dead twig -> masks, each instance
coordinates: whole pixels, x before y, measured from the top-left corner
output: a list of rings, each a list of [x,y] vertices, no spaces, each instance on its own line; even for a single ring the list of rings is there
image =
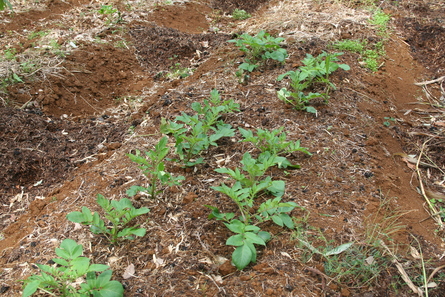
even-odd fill
[[[435,83],[444,81],[445,80],[445,76],[441,76],[443,77],[440,77],[436,79],[428,81],[421,82],[417,83],[413,83],[418,86],[422,86]]]

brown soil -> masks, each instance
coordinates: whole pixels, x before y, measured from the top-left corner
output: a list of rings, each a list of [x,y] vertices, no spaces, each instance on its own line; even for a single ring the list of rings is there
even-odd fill
[[[377,223],[383,231],[387,216],[394,215],[402,228],[385,243],[392,248],[396,246],[398,259],[416,286],[421,286],[421,264],[410,251],[410,246],[422,251],[428,275],[443,264],[445,235],[428,211],[425,199],[419,192],[422,185],[439,199],[445,196],[444,113],[443,84],[433,83],[421,87],[413,83],[431,80],[445,75],[445,50],[444,5],[433,1],[384,1],[382,8],[393,16],[391,37],[386,44],[387,53],[378,72],[373,74],[360,66],[357,54],[345,53],[340,59],[352,67],[350,71],[337,71],[331,78],[337,87],[327,104],[317,104],[318,116],[292,109],[277,99],[275,92],[287,84],[276,80],[277,76],[298,66],[307,53],[314,55],[330,49],[330,41],[340,38],[377,38],[362,21],[340,20],[337,32],[324,17],[356,9],[357,16],[366,14],[366,10],[305,0],[297,10],[291,1],[209,1],[161,3],[116,3],[125,22],[106,24],[106,16],[95,13],[101,6],[87,1],[51,1],[36,2],[35,7],[16,6],[17,14],[2,13],[0,19],[1,50],[14,47],[21,58],[29,55],[38,40],[30,40],[23,31],[59,30],[57,42],[68,54],[64,57],[50,57],[61,62],[47,70],[40,68],[0,94],[4,106],[0,107],[0,183],[1,187],[0,210],[0,295],[19,296],[22,288],[20,280],[39,272],[34,263],[46,263],[55,256],[54,250],[64,238],[72,238],[85,247],[84,254],[94,262],[110,265],[115,279],[125,284],[125,296],[409,296],[416,296],[403,281],[395,264],[388,257],[375,281],[360,288],[350,279],[333,279],[327,272],[324,259],[318,255],[307,258],[307,252],[296,239],[297,231],[278,228],[269,223],[261,226],[274,236],[265,248],[259,248],[258,262],[238,272],[229,262],[233,248],[224,244],[231,233],[221,222],[206,219],[210,210],[203,205],[217,206],[223,211],[237,211],[230,199],[210,189],[224,181],[224,176],[215,172],[222,157],[228,167],[237,167],[244,152],[259,153],[238,135],[222,141],[203,154],[206,164],[187,170],[172,162],[167,163],[167,170],[186,177],[181,186],[164,189],[156,201],[139,195],[133,201],[136,207],[146,206],[151,209],[149,214],[137,220],[148,231],[145,237],[111,246],[104,238],[90,234],[87,227],[77,228],[65,218],[66,214],[85,206],[98,211],[94,196],[99,193],[120,200],[131,185],[143,185],[147,183],[137,166],[128,159],[126,153],[151,149],[160,138],[159,127],[162,118],[172,119],[183,111],[191,112],[190,104],[208,98],[211,89],[216,88],[224,99],[234,99],[242,110],[223,119],[234,127],[272,129],[284,127],[291,139],[298,140],[312,152],[312,156],[293,154],[287,157],[302,168],[298,170],[272,170],[268,175],[286,182],[285,201],[293,201],[304,208],[291,213],[299,222],[299,229],[318,246],[327,245],[317,234],[323,234],[333,246],[353,241],[360,246],[366,246],[366,233]],[[284,65],[266,64],[252,74],[247,84],[240,84],[234,74],[243,55],[228,40],[245,28],[251,29],[270,17],[279,24],[270,31],[288,38],[286,48],[290,55]],[[429,289],[429,296],[445,296],[445,277],[440,270],[433,279],[437,287]],[[192,69],[194,74],[182,79],[167,76],[179,64]],[[253,14],[252,20],[233,21],[228,14],[237,7]],[[423,155],[422,161],[435,165],[418,169],[400,154]],[[288,13],[312,15],[294,27],[284,19]],[[135,277],[124,278],[122,274],[131,263],[135,265]],[[389,213],[379,211],[383,201],[390,201]],[[312,34],[311,38],[300,38],[294,33],[306,29],[303,35]],[[286,9],[281,14],[275,7]]]

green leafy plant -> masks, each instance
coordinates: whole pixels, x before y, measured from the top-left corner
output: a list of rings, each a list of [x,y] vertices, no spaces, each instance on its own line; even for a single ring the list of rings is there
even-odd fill
[[[392,17],[388,14],[387,14],[380,9],[376,9],[372,17],[369,21],[369,23],[377,27],[377,33],[381,36],[387,38],[388,36],[388,24],[391,18]]]
[[[186,67],[182,67],[181,64],[182,63],[175,63],[175,65],[170,67],[170,72],[168,72],[165,74],[165,78],[166,77],[173,80],[181,78],[185,78],[191,75],[192,75],[193,71],[192,69]]]
[[[227,239],[226,244],[231,245],[236,247],[232,255],[232,261],[239,270],[244,269],[250,262],[256,262],[257,254],[255,245],[261,245],[265,246],[266,242],[270,240],[271,236],[269,232],[263,231],[257,225],[260,223],[271,220],[281,227],[285,226],[289,228],[293,228],[293,222],[288,213],[292,211],[298,204],[291,202],[282,203],[281,199],[285,191],[285,182],[280,180],[273,181],[270,176],[262,178],[269,167],[283,163],[285,158],[274,155],[267,151],[260,154],[258,159],[253,159],[249,153],[245,153],[241,162],[243,166],[242,169],[247,175],[241,173],[240,169],[219,168],[215,170],[220,173],[227,174],[235,180],[234,186],[230,187],[225,184],[211,188],[230,197],[236,204],[241,215],[235,219],[235,213],[221,213],[217,207],[205,205],[212,210],[209,219],[213,218],[224,221],[224,224],[228,229],[236,234]],[[276,197],[263,202],[254,212],[254,206],[255,199],[261,192],[267,192]]]
[[[73,222],[91,226],[90,227],[90,231],[95,234],[103,234],[114,244],[123,239],[134,239],[134,236],[144,236],[146,232],[146,228],[137,228],[137,226],[127,227],[126,226],[130,221],[136,217],[147,213],[151,210],[145,207],[137,209],[133,206],[130,200],[126,198],[119,200],[107,200],[103,195],[97,194],[97,202],[105,212],[105,218],[110,222],[111,226],[105,224],[104,220],[102,220],[97,212],[92,213],[90,209],[84,206],[81,212],[72,212],[67,215],[67,219]]]
[[[383,123],[384,126],[389,127],[391,124],[391,122],[395,122],[396,120],[395,118],[391,117],[384,117],[385,121]]]
[[[348,70],[351,68],[346,64],[338,64],[337,61],[339,61],[338,57],[344,53],[328,53],[324,52],[317,57],[307,54],[305,59],[302,60],[303,65],[294,71],[290,71],[277,77],[277,80],[280,81],[286,77],[289,77],[291,81],[290,85],[293,90],[293,92],[283,88],[277,92],[278,98],[286,103],[292,104],[296,110],[304,110],[313,113],[317,112],[315,108],[307,105],[315,98],[323,98],[326,103],[329,97],[329,93],[331,89],[336,89],[335,85],[329,80],[329,76],[334,72],[340,68],[344,70]],[[322,93],[303,93],[307,88],[311,87],[315,83],[321,83],[325,86]]]
[[[4,60],[13,61],[14,61],[18,58],[16,56],[17,52],[15,48],[8,48],[3,51],[4,55]]]
[[[38,291],[54,296],[78,296],[80,297],[97,296],[118,297],[123,296],[123,285],[117,281],[111,281],[112,272],[107,265],[99,264],[90,264],[90,259],[86,257],[81,257],[84,248],[71,239],[66,239],[61,242],[60,248],[55,248],[55,254],[60,257],[52,259],[56,265],[52,266],[40,264],[36,264],[41,271],[41,275],[33,275],[24,281],[24,288],[22,296],[27,297],[32,295]],[[76,285],[81,278],[80,288]],[[98,276],[95,274],[101,272]]]
[[[251,17],[251,14],[247,13],[245,10],[239,9],[235,9],[232,13],[232,18],[236,20],[243,20],[247,19]]]
[[[239,104],[234,103],[232,99],[222,102],[218,90],[212,90],[210,94],[210,100],[204,99],[203,104],[196,102],[192,103],[191,108],[197,113],[192,116],[184,112],[173,121],[168,121],[162,118],[161,127],[161,132],[167,134],[172,134],[176,141],[175,143],[176,153],[179,157],[179,160],[186,166],[193,166],[204,162],[203,157],[199,157],[200,153],[211,146],[217,146],[216,142],[223,137],[229,137],[234,136],[234,130],[229,124],[225,124],[220,118],[222,114],[230,113],[239,110]]]
[[[338,50],[354,52],[360,54],[360,63],[363,67],[367,68],[373,72],[377,71],[380,66],[380,63],[381,57],[385,55],[384,42],[380,41],[373,44],[368,43],[366,40],[343,40],[333,44],[333,47]]]
[[[113,5],[102,5],[98,12],[99,13],[106,16],[106,23],[107,25],[114,24],[123,23],[123,19],[120,11],[112,6]]]
[[[8,0],[0,0],[0,10],[4,10],[6,6],[11,10],[13,10],[13,8],[11,4]]]
[[[306,147],[301,147],[300,140],[294,141],[287,141],[287,136],[285,132],[283,132],[284,126],[279,128],[271,131],[265,130],[258,128],[256,130],[256,135],[250,130],[239,128],[239,130],[244,139],[242,142],[251,142],[259,149],[263,152],[268,151],[275,155],[289,154],[290,153],[299,151],[305,154],[311,155],[311,154]]]
[[[288,55],[286,49],[282,48],[280,44],[286,39],[280,37],[274,37],[262,30],[255,37],[248,34],[243,34],[237,39],[227,41],[233,43],[242,51],[246,54],[245,62],[239,65],[236,75],[241,78],[243,77],[245,71],[251,72],[258,67],[260,62],[270,59],[283,63]]]
[[[140,151],[136,151],[136,154],[128,154],[130,160],[140,165],[139,167],[143,172],[143,173],[149,180],[149,187],[137,186],[133,186],[125,192],[131,197],[141,191],[148,192],[152,198],[156,198],[156,195],[162,191],[158,191],[158,184],[169,186],[179,185],[181,180],[186,179],[182,176],[175,177],[165,171],[165,164],[164,160],[169,152],[169,148],[167,145],[168,141],[168,137],[164,137],[156,144],[155,149],[145,152],[146,157],[140,156]]]

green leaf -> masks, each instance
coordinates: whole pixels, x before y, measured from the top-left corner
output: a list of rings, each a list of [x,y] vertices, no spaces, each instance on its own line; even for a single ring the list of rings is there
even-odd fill
[[[90,272],[100,272],[105,270],[111,267],[107,266],[109,265],[99,264],[91,264],[88,268],[87,273]]]
[[[88,270],[90,259],[85,257],[81,257],[74,259],[71,261],[72,269],[73,270],[77,271],[77,277],[80,276],[84,275]]]
[[[252,232],[247,232],[244,234],[246,241],[247,241],[253,244],[266,245],[265,241],[259,236],[256,234]]]
[[[277,181],[272,181],[272,185],[267,188],[267,190],[271,192],[275,197],[280,197],[284,195],[285,191],[285,182],[281,180],[275,180]]]
[[[284,223],[281,217],[277,215],[273,215],[272,218],[273,222],[278,225],[282,227],[284,226]]]
[[[261,238],[262,238],[264,242],[268,242],[271,238],[271,236],[269,232],[263,231],[259,231],[257,235]]]
[[[251,225],[247,225],[246,227],[245,225],[244,231],[251,231],[256,233],[260,231],[261,229],[257,226]]]
[[[285,226],[289,228],[289,229],[293,229],[294,228],[294,224],[292,219],[288,214],[282,213],[279,215],[281,219]]]
[[[106,199],[103,195],[99,194],[97,194],[97,198],[96,200],[99,205],[105,210],[108,211],[110,208],[110,204],[109,200]]]
[[[335,248],[324,253],[324,256],[337,255],[343,252],[353,245],[353,242],[348,242],[350,243],[343,244]]]
[[[27,297],[32,295],[36,292],[39,287],[41,283],[39,280],[35,280],[28,283],[25,287],[22,293],[22,297]]]
[[[123,296],[124,290],[122,284],[117,281],[110,281],[98,291],[93,291],[93,296],[96,297],[119,297]]]
[[[310,106],[306,106],[305,108],[306,112],[307,112],[315,114],[317,113],[317,111],[314,107]]]
[[[141,186],[133,185],[128,189],[126,190],[126,194],[131,197],[135,196],[136,195],[140,192],[150,192],[150,189]]]
[[[244,233],[244,231],[245,225],[240,221],[236,219],[233,219],[230,224],[224,223],[229,230],[235,233]]]
[[[83,253],[83,249],[82,245],[78,245],[74,240],[70,239],[67,239],[63,240],[60,246],[60,248],[55,248],[56,255],[62,258],[67,259],[74,259],[78,257]]]
[[[241,270],[245,268],[252,260],[253,254],[250,247],[245,244],[236,248],[232,255],[232,261],[235,265],[238,270]]]
[[[72,212],[67,214],[66,218],[70,221],[76,223],[84,224],[89,222],[83,213],[81,212],[75,211],[77,212]]]
[[[228,238],[226,242],[226,245],[239,246],[243,245],[244,243],[244,239],[243,234],[237,234]]]
[[[59,258],[55,258],[53,259],[52,259],[55,263],[60,265],[63,266],[68,267],[70,264],[64,259]]]
[[[112,275],[112,271],[110,270],[106,270],[99,275],[96,280],[99,288],[106,286],[106,285],[111,279]]]

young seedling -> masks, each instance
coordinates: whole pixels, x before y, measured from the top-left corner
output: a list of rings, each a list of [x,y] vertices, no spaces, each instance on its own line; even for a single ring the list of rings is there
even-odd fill
[[[145,207],[135,209],[130,200],[126,198],[119,200],[107,200],[103,195],[97,194],[97,202],[105,212],[105,218],[111,223],[111,227],[102,220],[97,212],[93,213],[86,206],[82,207],[82,212],[72,212],[67,215],[67,219],[72,222],[90,226],[90,231],[95,234],[104,234],[109,239],[112,244],[116,244],[119,240],[130,239],[134,239],[134,236],[144,236],[146,232],[146,228],[137,228],[137,226],[129,227],[125,227],[130,221],[136,217],[147,213],[151,210]]]
[[[247,13],[245,10],[239,9],[235,9],[232,13],[232,18],[236,20],[243,20],[247,19],[251,17],[251,14]]]
[[[45,293],[54,296],[97,296],[118,297],[123,296],[123,285],[117,281],[111,281],[112,272],[107,265],[99,264],[90,264],[90,259],[86,257],[81,257],[84,248],[71,239],[66,239],[61,242],[60,248],[55,248],[55,254],[60,257],[52,259],[56,265],[52,266],[40,264],[36,264],[41,271],[41,275],[33,275],[24,281],[24,289],[22,295],[24,297],[30,296],[37,292]],[[80,282],[80,288],[76,285]],[[98,275],[95,273],[102,272]]]
[[[245,71],[251,72],[258,67],[260,63],[270,59],[283,63],[287,57],[287,51],[279,45],[286,39],[279,37],[274,37],[262,30],[255,37],[248,34],[242,34],[239,39],[230,40],[227,42],[231,42],[238,46],[240,50],[246,53],[245,62],[239,65],[236,75],[241,78],[243,77]]]
[[[107,25],[114,24],[122,23],[123,21],[123,19],[120,11],[112,6],[113,5],[102,5],[98,12],[99,13],[106,16],[107,19],[106,22]]]
[[[278,98],[286,103],[290,103],[298,110],[304,110],[311,113],[317,113],[316,108],[307,105],[315,98],[323,98],[326,103],[328,102],[330,89],[336,89],[335,85],[329,80],[329,76],[338,69],[349,70],[350,68],[348,65],[335,63],[340,60],[336,58],[344,53],[333,53],[329,54],[325,52],[316,57],[307,54],[305,59],[302,60],[303,66],[294,71],[290,71],[277,77],[277,80],[280,81],[288,76],[291,80],[290,86],[292,87],[293,92],[283,88],[277,92]],[[303,91],[310,87],[317,82],[325,85],[323,93],[311,93],[305,94]]]
[[[223,114],[239,111],[239,104],[234,103],[232,99],[222,102],[219,94],[217,90],[212,90],[210,94],[210,99],[203,100],[203,104],[196,102],[192,103],[191,107],[197,113],[192,116],[184,112],[173,121],[167,121],[162,118],[161,127],[161,132],[167,134],[172,134],[176,141],[175,148],[180,160],[185,166],[190,167],[199,164],[204,163],[204,159],[199,156],[201,152],[206,150],[211,146],[217,146],[216,141],[224,137],[229,137],[233,136],[235,132],[229,124],[225,124],[219,117]]]
[[[242,174],[239,168],[232,169],[226,168],[220,168],[215,170],[216,172],[227,174],[235,180],[234,186],[230,187],[225,184],[217,187],[211,187],[215,190],[225,194],[233,200],[237,206],[241,215],[235,219],[235,213],[221,213],[217,207],[205,205],[212,210],[209,219],[213,218],[224,221],[225,226],[230,230],[236,234],[227,239],[226,244],[235,246],[236,248],[232,255],[232,261],[239,270],[244,269],[250,262],[256,262],[257,254],[255,245],[266,245],[266,242],[270,240],[271,236],[269,232],[263,231],[256,224],[271,220],[281,227],[285,226],[289,228],[293,228],[293,222],[288,213],[292,211],[298,205],[293,202],[282,203],[281,199],[285,191],[285,185],[284,181],[272,181],[271,176],[261,179],[267,170],[272,166],[280,164],[285,158],[274,155],[267,151],[259,155],[258,159],[253,159],[249,153],[245,153],[241,162],[243,165],[242,170],[248,174]],[[256,212],[254,210],[255,199],[260,192],[267,192],[272,194],[275,198],[267,200],[259,206]]]
[[[257,128],[256,135],[250,130],[239,128],[239,130],[242,135],[244,139],[242,142],[250,142],[254,144],[262,152],[269,151],[273,155],[277,155],[288,154],[294,152],[299,151],[306,154],[311,155],[307,148],[300,146],[300,140],[294,141],[287,141],[287,136],[285,132],[283,132],[284,127],[280,127],[280,128],[270,131]]]
[[[184,176],[178,176],[176,177],[165,171],[165,165],[164,160],[169,152],[169,147],[167,146],[168,138],[164,136],[158,143],[153,150],[145,152],[146,157],[140,156],[140,151],[136,151],[136,154],[128,154],[130,160],[140,165],[139,167],[143,172],[143,173],[149,180],[149,187],[137,186],[135,185],[131,187],[126,192],[131,198],[141,191],[149,193],[151,198],[155,199],[157,194],[161,192],[158,188],[158,184],[165,186],[172,186],[180,184],[180,180],[185,180]]]

